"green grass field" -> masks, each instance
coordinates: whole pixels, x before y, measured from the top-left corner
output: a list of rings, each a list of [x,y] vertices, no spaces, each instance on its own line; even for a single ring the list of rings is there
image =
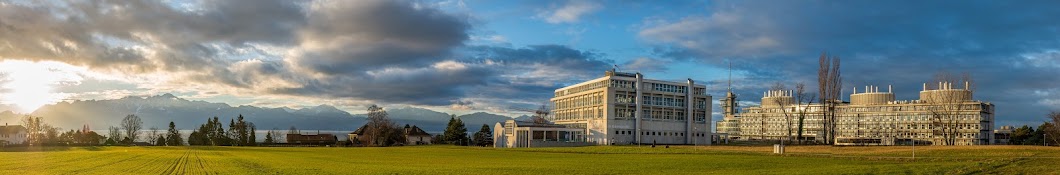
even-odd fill
[[[788,154],[781,156],[770,154],[772,147],[723,146],[655,148],[634,146],[554,148],[505,149],[442,146],[415,146],[383,148],[320,148],[238,147],[87,147],[7,148],[0,152],[0,174],[268,174],[1060,174],[1060,147],[1001,146],[917,147],[917,160],[911,159],[911,147],[855,147],[799,146],[787,147]]]

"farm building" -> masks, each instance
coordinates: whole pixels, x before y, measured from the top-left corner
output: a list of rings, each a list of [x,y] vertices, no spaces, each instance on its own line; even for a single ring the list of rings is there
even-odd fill
[[[332,134],[322,134],[319,133],[315,134],[286,134],[287,143],[290,144],[315,145],[331,145],[337,143],[337,137]]]
[[[414,125],[410,125],[406,124],[402,129],[402,136],[405,140],[404,145],[419,145],[432,144],[431,140],[432,135],[426,132],[420,128]],[[365,131],[365,125],[352,132],[348,136],[350,143],[357,143],[357,140],[362,138],[359,136],[363,136]]]
[[[0,126],[0,145],[8,145],[23,144],[26,140],[26,128],[22,126],[18,125],[7,125],[5,122],[5,126]]]

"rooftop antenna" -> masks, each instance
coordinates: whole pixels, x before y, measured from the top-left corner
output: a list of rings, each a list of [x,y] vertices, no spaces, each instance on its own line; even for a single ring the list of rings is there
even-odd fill
[[[731,92],[732,88],[731,89],[732,81],[732,68],[731,60],[729,60],[728,63],[728,91]]]

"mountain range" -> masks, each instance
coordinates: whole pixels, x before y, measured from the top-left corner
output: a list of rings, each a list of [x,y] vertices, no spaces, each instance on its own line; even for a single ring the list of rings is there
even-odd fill
[[[323,105],[298,109],[284,107],[276,108],[269,108],[244,105],[234,106],[223,103],[214,103],[203,101],[192,101],[177,97],[170,93],[156,96],[139,97],[133,96],[118,99],[63,102],[43,106],[30,114],[44,119],[45,123],[68,130],[80,128],[84,125],[88,125],[94,130],[103,130],[110,126],[117,126],[124,117],[130,114],[138,115],[144,124],[144,129],[156,127],[164,131],[170,121],[174,121],[178,129],[194,129],[216,115],[222,121],[234,119],[241,114],[248,121],[253,122],[258,130],[276,129],[285,130],[293,126],[302,130],[324,130],[345,131],[354,130],[365,123],[367,117],[363,114],[352,114],[329,105]],[[415,107],[400,107],[387,110],[388,116],[401,127],[407,124],[416,125],[428,132],[441,134],[450,118],[451,114]],[[495,122],[501,122],[513,118],[505,116],[481,112],[457,116],[465,123],[469,132],[477,131],[484,124],[492,126]],[[21,115],[8,111],[2,111],[0,115],[0,122],[13,125],[20,124]],[[521,119],[528,118],[522,115]]]

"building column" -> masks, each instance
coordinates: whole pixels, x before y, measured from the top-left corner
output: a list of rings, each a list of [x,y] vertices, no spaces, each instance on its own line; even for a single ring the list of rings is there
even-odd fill
[[[642,84],[643,79],[642,74],[638,72],[636,75],[636,81],[634,85],[634,91],[636,92],[635,103],[635,110],[634,114],[635,120],[634,126],[636,131],[635,136],[635,140],[638,144],[642,143],[642,122],[641,124],[642,118],[642,101],[644,100],[642,97],[642,88],[643,82]]]
[[[688,77],[685,97],[686,101],[685,103],[686,105],[686,127],[685,140],[685,144],[689,144],[694,142],[692,135],[697,131],[692,127],[694,119],[694,110],[695,105],[693,103],[695,98],[694,87],[694,81]]]

